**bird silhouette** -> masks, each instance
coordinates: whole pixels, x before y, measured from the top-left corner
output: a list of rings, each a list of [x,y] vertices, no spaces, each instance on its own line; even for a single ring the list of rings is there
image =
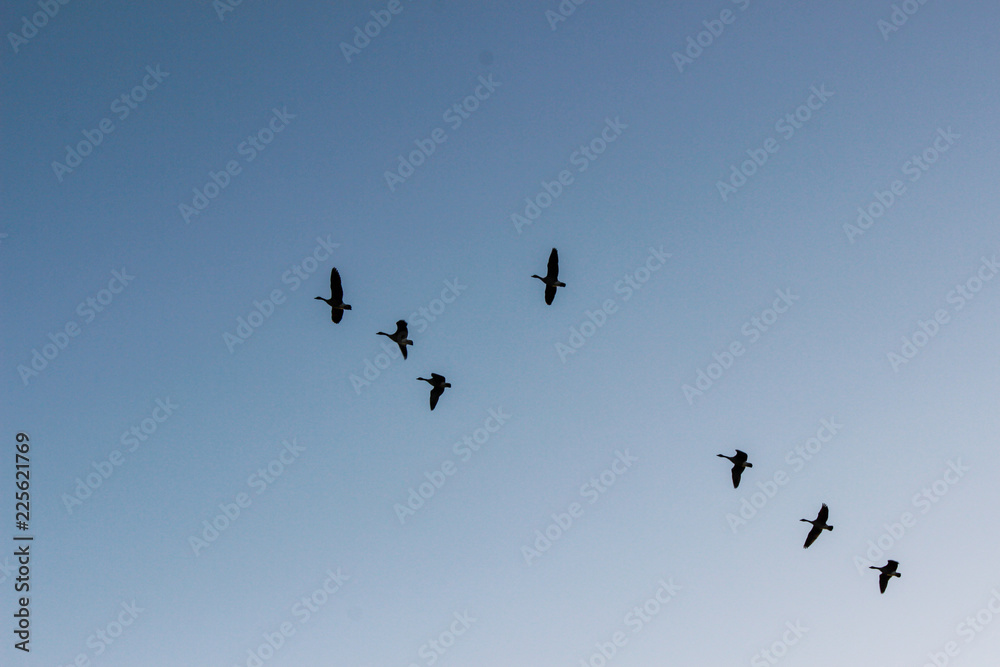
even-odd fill
[[[400,349],[404,361],[407,357],[406,345],[413,345],[412,341],[408,339],[408,328],[405,320],[398,320],[396,324],[397,326],[396,330],[393,334],[389,334],[379,331],[376,335],[382,335],[387,337],[396,342]]]
[[[826,524],[829,514],[829,510],[825,502],[819,511],[816,520],[799,519],[802,521],[812,523],[812,527],[804,543],[804,548],[808,548],[817,538],[824,529],[832,531],[834,527]]]
[[[898,562],[894,560],[888,560],[886,565],[881,567],[870,566],[870,569],[880,570],[879,580],[880,592],[884,594],[888,582],[891,577],[901,577],[901,574],[897,572]]]
[[[445,388],[449,388],[453,385],[445,381],[445,377],[436,373],[432,373],[430,379],[419,377],[416,379],[430,383],[432,387],[430,394],[430,409],[433,411],[440,397],[443,393]]]
[[[537,275],[530,276],[543,281],[546,286],[545,293],[545,301],[547,305],[551,305],[555,296],[558,287],[565,287],[566,285],[558,280],[558,254],[556,248],[553,248],[550,254],[547,267],[547,273],[544,278]]]
[[[323,301],[331,306],[331,318],[334,323],[339,323],[342,319],[344,310],[351,310],[351,306],[343,303],[343,290],[340,275],[335,266],[331,271],[330,280],[331,298],[327,299],[317,295],[315,299]]]
[[[730,460],[733,464],[732,471],[732,479],[734,488],[738,488],[744,468],[753,467],[752,464],[747,462],[748,455],[737,448],[735,456],[729,456],[718,454],[717,456]]]

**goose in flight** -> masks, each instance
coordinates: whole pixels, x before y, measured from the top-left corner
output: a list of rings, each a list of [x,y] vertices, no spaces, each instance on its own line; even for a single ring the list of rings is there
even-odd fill
[[[545,301],[547,305],[551,305],[558,287],[565,287],[566,285],[558,280],[558,254],[556,248],[553,248],[550,254],[547,267],[547,273],[544,278],[537,275],[530,276],[543,281],[546,286],[545,293]]]
[[[317,295],[315,299],[323,301],[331,306],[331,318],[334,323],[339,323],[342,319],[344,310],[351,310],[351,306],[343,303],[343,290],[340,275],[335,266],[331,271],[330,280],[331,294],[331,298],[327,299]]]
[[[744,468],[753,467],[752,464],[747,462],[748,455],[737,448],[735,456],[729,456],[718,454],[717,456],[730,460],[733,464],[732,471],[732,479],[734,488],[738,488]]]
[[[382,335],[389,338],[398,344],[404,360],[407,358],[407,345],[413,345],[412,341],[408,339],[408,328],[405,320],[398,320],[396,330],[393,334],[389,334],[379,331],[376,335]]]
[[[443,393],[445,388],[449,388],[453,385],[445,381],[446,377],[432,372],[430,379],[419,377],[416,379],[430,383],[432,387],[430,394],[430,409],[433,411],[440,397]]]
[[[811,523],[813,527],[810,530],[804,544],[804,548],[808,548],[817,538],[824,529],[832,531],[834,527],[826,524],[829,514],[829,510],[825,502],[819,511],[816,520],[799,519],[802,521]]]
[[[879,581],[880,591],[883,595],[886,589],[887,584],[891,577],[901,577],[901,574],[897,572],[898,562],[894,560],[888,560],[886,566],[880,567],[870,566],[870,569],[875,569],[880,571]]]

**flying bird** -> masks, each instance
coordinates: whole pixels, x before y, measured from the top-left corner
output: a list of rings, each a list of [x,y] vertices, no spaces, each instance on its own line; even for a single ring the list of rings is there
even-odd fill
[[[732,479],[734,488],[738,488],[744,468],[753,467],[752,464],[747,462],[748,455],[737,448],[735,456],[729,456],[718,454],[717,456],[730,460],[733,464],[732,471]]]
[[[430,383],[432,387],[430,394],[430,409],[433,411],[440,397],[443,393],[445,388],[449,388],[453,385],[445,381],[445,377],[436,373],[432,373],[430,379],[419,377],[416,379]]]
[[[408,334],[408,328],[405,320],[400,320],[396,322],[397,327],[396,330],[393,334],[389,334],[379,331],[376,335],[382,335],[389,338],[398,344],[404,360],[407,358],[407,345],[413,345],[413,342],[407,338]]]
[[[880,587],[880,592],[884,594],[888,582],[891,577],[901,577],[901,574],[897,572],[898,562],[893,560],[888,560],[886,566],[880,567],[870,566],[870,569],[875,569],[880,571],[879,583]]]
[[[331,271],[330,281],[331,293],[331,298],[327,299],[317,295],[315,299],[323,301],[331,306],[331,318],[334,323],[341,322],[344,310],[351,310],[351,306],[343,303],[343,290],[340,275],[335,266]]]
[[[551,305],[555,296],[558,287],[566,287],[565,283],[558,280],[558,254],[556,248],[553,248],[550,254],[547,267],[547,273],[544,278],[537,275],[530,276],[543,281],[546,286],[545,293],[545,301],[547,305]]]
[[[799,519],[802,521],[811,523],[813,527],[811,529],[804,544],[804,548],[808,548],[817,538],[824,529],[832,531],[834,527],[826,524],[829,514],[829,510],[825,502],[819,511],[816,520]]]

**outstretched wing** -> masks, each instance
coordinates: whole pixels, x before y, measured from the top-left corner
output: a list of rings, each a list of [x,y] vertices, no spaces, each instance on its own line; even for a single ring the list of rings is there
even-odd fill
[[[407,358],[407,351],[406,347],[407,347],[405,344],[400,342],[398,345],[401,351],[402,356],[404,360]]]
[[[445,381],[445,377],[436,373],[431,373],[431,377],[435,385],[441,384]]]
[[[330,284],[332,296],[331,299],[339,304],[343,302],[343,289],[340,275],[336,267],[331,269]],[[338,318],[333,321],[338,322]]]
[[[734,488],[738,488],[743,470],[743,466],[735,465],[732,469],[732,479]]]
[[[810,531],[808,535],[804,544],[804,548],[808,548],[817,538],[822,531],[822,529],[817,526],[813,526]]]
[[[745,463],[748,459],[748,455],[742,451],[737,449],[736,454],[734,458],[734,463]]]
[[[557,249],[553,248],[550,254],[547,267],[547,278],[550,280],[557,280],[559,270],[558,263],[558,256]]]
[[[828,506],[824,503],[821,508],[818,514],[817,519],[820,523],[826,524],[829,516],[829,511]]]
[[[395,334],[395,336],[402,339],[406,339],[408,336],[408,329],[407,324],[405,320],[398,320],[397,323],[397,328]]]
[[[444,391],[444,387],[439,385],[433,387],[430,393],[430,409],[433,411],[438,402],[438,400]]]
[[[882,573],[879,578],[880,593],[884,594],[888,582],[891,577],[888,574]]]
[[[545,301],[547,305],[552,305],[557,289],[554,285],[547,285],[545,291]]]
[[[340,323],[344,315],[344,311],[340,309],[336,308],[331,308],[331,318],[333,323]]]

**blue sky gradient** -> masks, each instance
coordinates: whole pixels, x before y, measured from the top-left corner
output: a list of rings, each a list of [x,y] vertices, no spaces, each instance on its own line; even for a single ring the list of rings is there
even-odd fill
[[[996,3],[869,3],[862,7],[784,2],[454,3],[431,0],[320,5],[245,1],[222,13],[214,4],[65,3],[32,32],[37,1],[4,5],[2,212],[3,425],[12,463],[15,433],[31,435],[31,653],[13,649],[13,545],[0,550],[5,665],[442,665],[909,665],[949,650],[955,665],[988,665],[1000,649],[994,610],[1000,611],[1000,577],[988,510],[995,505],[1000,265]],[[353,309],[335,326],[322,302],[335,265]],[[537,280],[553,247],[559,248],[561,289],[550,307]],[[804,551],[805,524],[825,501],[834,529]],[[405,362],[383,336],[402,317],[414,343]],[[739,447],[754,464],[734,491],[724,455]],[[435,148],[402,182],[385,175],[421,146]],[[453,383],[431,413],[423,377],[435,371]],[[873,570],[892,557],[903,574],[880,596]],[[369,21],[391,18],[363,48],[345,49]],[[13,464],[4,469],[4,512],[14,513]],[[97,144],[68,172],[67,146]],[[421,486],[428,497],[410,513],[400,509]]]

